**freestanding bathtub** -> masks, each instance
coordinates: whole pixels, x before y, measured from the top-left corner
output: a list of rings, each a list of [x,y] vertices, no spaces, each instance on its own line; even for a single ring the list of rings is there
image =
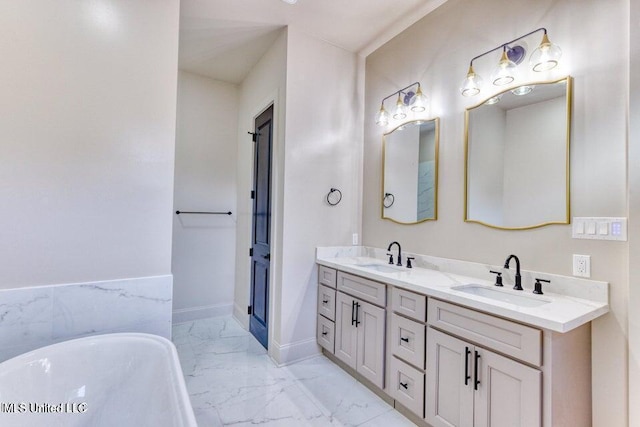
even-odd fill
[[[155,335],[132,333],[117,333],[81,338],[44,347],[0,363],[0,426],[7,427],[63,426],[68,427],[83,426],[97,427],[160,426],[193,427],[197,426],[174,345],[166,339]]]

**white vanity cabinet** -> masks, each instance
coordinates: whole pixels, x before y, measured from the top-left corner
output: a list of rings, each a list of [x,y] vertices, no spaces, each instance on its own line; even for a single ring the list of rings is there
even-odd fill
[[[387,391],[394,399],[413,413],[420,419],[424,418],[425,388],[425,373],[426,305],[426,296],[393,287],[391,291],[391,306],[389,340],[388,346],[390,374]]]
[[[373,281],[338,271],[337,276],[336,316],[335,347],[335,356],[381,389],[384,387],[384,365],[386,301],[386,285]]]
[[[426,421],[435,427],[469,426],[478,427],[540,427],[542,423],[542,372],[538,369],[542,362],[541,356],[542,334],[540,330],[438,300],[430,299],[428,311],[429,328],[427,332],[427,370],[430,376],[426,389]],[[514,358],[513,359],[500,355],[497,351]],[[535,366],[529,367],[524,361]]]
[[[319,266],[318,277],[317,318],[317,343],[326,350],[333,354],[335,343],[335,324],[336,302],[336,270],[328,268],[323,266]]]
[[[541,385],[542,373],[538,370],[429,327],[427,334],[427,355],[429,378],[426,391],[426,421],[435,427],[470,426],[479,427],[541,427]]]
[[[365,277],[321,265],[319,269],[318,300],[318,341],[327,356],[349,370],[388,402],[419,426],[444,427],[526,427],[591,426],[591,323],[584,323],[565,332],[557,332],[473,308],[468,305],[449,302],[425,286],[424,294],[414,288],[408,289],[393,281],[384,284],[385,278],[370,274]]]

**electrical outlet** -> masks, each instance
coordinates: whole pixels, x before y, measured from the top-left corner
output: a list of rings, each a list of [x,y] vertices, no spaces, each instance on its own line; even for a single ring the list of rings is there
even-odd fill
[[[352,245],[357,246],[358,244],[358,233],[353,233],[352,236]]]
[[[590,278],[590,255],[581,255],[573,254],[573,276],[583,277]]]

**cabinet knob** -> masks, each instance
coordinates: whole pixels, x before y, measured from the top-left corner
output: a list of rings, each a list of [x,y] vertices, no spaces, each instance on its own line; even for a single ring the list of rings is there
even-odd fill
[[[323,300],[323,304],[328,304],[329,302],[329,300]]]
[[[405,389],[408,389],[408,383],[404,383],[400,382],[399,385]]]
[[[401,337],[400,340],[408,343],[409,342],[409,338]]]

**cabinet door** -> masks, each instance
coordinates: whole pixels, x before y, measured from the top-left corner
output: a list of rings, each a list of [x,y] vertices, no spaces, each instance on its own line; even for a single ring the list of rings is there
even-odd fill
[[[472,427],[474,414],[473,365],[472,356],[474,347],[463,341],[442,333],[429,327],[427,333],[427,355],[425,417],[427,422],[435,427]]]
[[[475,348],[480,357],[478,363],[478,379],[480,383],[475,394],[475,427],[541,427],[541,372],[537,370],[487,350]]]
[[[355,299],[341,292],[337,292],[336,297],[336,310],[335,333],[335,356],[352,368],[356,369],[357,333],[357,329],[353,323],[355,316]]]
[[[359,305],[357,311],[357,325],[358,335],[357,339],[358,343],[357,350],[357,371],[374,384],[382,389],[384,386],[384,360],[385,338],[385,310],[368,303],[358,300],[355,301]]]

